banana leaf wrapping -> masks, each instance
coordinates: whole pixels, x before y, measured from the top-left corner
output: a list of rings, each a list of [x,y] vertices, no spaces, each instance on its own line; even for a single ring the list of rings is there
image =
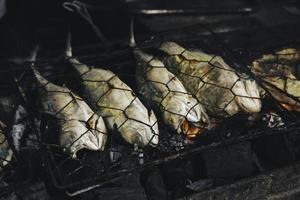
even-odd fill
[[[262,84],[267,91],[286,109],[292,111],[300,111],[300,79],[300,51],[296,49],[289,48],[287,49],[283,49],[272,54],[264,55],[252,62],[251,69],[252,72],[263,80]]]

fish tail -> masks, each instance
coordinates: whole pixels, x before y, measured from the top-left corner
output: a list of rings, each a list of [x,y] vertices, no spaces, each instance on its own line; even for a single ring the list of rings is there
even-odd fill
[[[136,45],[134,33],[134,20],[135,19],[131,18],[130,25],[130,31],[129,46],[132,47],[136,47]]]
[[[30,53],[30,54],[29,62],[33,62],[30,66],[31,71],[32,69],[32,74],[33,72],[35,79],[39,74],[39,73],[36,69],[34,65],[34,63],[36,60],[37,54],[37,50],[38,52],[39,47],[37,44],[35,48],[34,46],[34,48]]]
[[[36,45],[32,50],[30,53],[30,56],[28,61],[31,62],[35,62],[36,60],[37,54],[38,48],[39,50],[39,45]]]
[[[71,34],[69,31],[67,36],[66,43],[66,48],[65,55],[67,58],[72,57],[72,53],[71,38]]]
[[[49,81],[43,77],[40,73],[34,66],[35,65],[31,65],[31,68],[34,79],[39,86],[40,84],[40,86],[48,84]]]

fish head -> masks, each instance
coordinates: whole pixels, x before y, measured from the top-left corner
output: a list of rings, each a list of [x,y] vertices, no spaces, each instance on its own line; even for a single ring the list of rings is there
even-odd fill
[[[77,156],[77,152],[83,149],[94,151],[103,150],[107,137],[106,133],[106,129],[102,127],[100,128],[98,124],[97,123],[96,118],[91,118],[89,121],[85,122],[80,121],[76,120],[69,120],[65,122],[62,123],[62,127],[60,135],[60,143],[71,156],[72,158],[76,158]]]
[[[146,123],[139,120],[136,120],[130,119],[120,127],[120,131],[126,141],[132,144],[136,144],[139,146],[147,146],[149,145],[154,147],[158,144],[159,138],[159,133],[157,121],[157,120],[152,109],[149,113],[149,121]]]
[[[242,110],[248,113],[253,113],[260,112],[261,108],[261,103],[259,87],[258,86],[254,80],[245,80],[241,81],[236,81],[238,82],[234,85],[233,90],[234,94],[238,96],[235,97],[238,105]]]
[[[171,125],[173,129],[177,130],[177,133],[183,133],[187,135],[197,135],[202,129],[209,128],[209,124],[210,124],[208,116],[204,108],[195,98],[190,95],[178,95],[173,97],[172,97],[165,107],[164,116],[164,120],[166,124]]]

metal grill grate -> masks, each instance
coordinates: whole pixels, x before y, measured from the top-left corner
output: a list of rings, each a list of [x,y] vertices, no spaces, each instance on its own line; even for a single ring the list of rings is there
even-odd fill
[[[52,129],[46,129],[51,126],[48,116],[41,116],[41,129],[36,131],[40,140],[40,147],[44,158],[45,166],[51,180],[56,187],[65,191],[72,196],[106,184],[111,184],[124,175],[142,170],[193,154],[199,153],[223,145],[228,145],[255,139],[264,135],[278,134],[297,133],[299,128],[299,114],[286,111],[277,106],[280,102],[270,96],[268,103],[262,103],[268,107],[275,108],[277,113],[284,119],[284,126],[270,128],[263,126],[257,126],[237,136],[226,136],[223,128],[235,130],[235,126],[226,125],[228,121],[236,121],[236,117],[226,119],[219,127],[204,132],[192,142],[183,135],[179,135],[164,124],[157,114],[158,121],[154,120],[151,124],[146,123],[137,118],[130,117],[127,112],[131,105],[141,100],[149,111],[150,106],[143,94],[136,94],[132,91],[138,91],[138,83],[134,81],[136,61],[132,54],[132,49],[125,47],[108,54],[94,55],[81,55],[76,57],[83,63],[91,64],[97,67],[108,66],[103,68],[113,70],[112,76],[105,80],[90,80],[85,77],[94,69],[90,68],[79,76],[83,82],[94,82],[107,85],[107,90],[88,104],[95,109],[99,109],[100,114],[108,110],[119,111],[125,120],[114,131],[119,132],[123,125],[131,121],[139,122],[150,128],[153,135],[148,142],[150,143],[157,134],[153,127],[158,124],[160,132],[159,144],[154,148],[145,143],[143,150],[125,143],[120,142],[120,138],[116,138],[119,133],[112,132],[108,134],[108,140],[103,151],[92,152],[83,150],[78,157],[74,159],[64,152],[64,148],[51,140]],[[231,24],[217,24],[212,27],[208,25],[199,25],[182,29],[159,33],[158,37],[139,46],[140,50],[153,52],[153,49],[158,49],[162,42],[167,40],[177,42],[187,47],[196,48],[215,55],[221,55],[233,70],[224,69],[215,63],[221,58],[214,56],[203,63],[210,69],[208,73],[195,77],[205,85],[222,89],[224,93],[228,92],[232,94],[224,107],[212,109],[211,113],[222,111],[238,96],[245,98],[251,98],[231,91],[238,81],[253,79],[259,83],[263,82],[260,77],[255,76],[246,66],[251,64],[251,61],[272,49],[292,44],[293,47],[297,47],[299,42],[293,39],[298,33],[285,38],[283,33],[278,33],[278,28],[274,29],[266,26],[254,18],[246,22],[244,21],[232,28]],[[111,92],[120,90],[132,98],[127,105],[122,108],[99,104],[102,97]],[[229,71],[237,74],[237,78],[228,86],[216,85],[204,80],[213,70]],[[47,78],[61,83],[68,79],[73,79],[73,73],[57,72],[55,68],[50,68],[50,73]],[[156,82],[167,87],[167,93],[162,95],[155,110],[163,113],[167,111],[162,105],[164,100],[172,92],[179,93],[168,87],[174,76],[165,82]],[[35,63],[35,68],[41,71],[47,71],[50,65],[69,65],[64,62],[55,62],[47,60]],[[116,86],[110,83],[118,77],[130,87],[124,87]],[[82,82],[71,81],[70,87],[79,93]],[[32,81],[25,80],[18,82],[17,86],[31,85]],[[152,69],[157,68],[150,63],[160,56],[149,59],[146,63]],[[176,76],[187,76],[181,71],[173,71]],[[185,118],[191,110],[188,110],[186,114],[172,113]],[[83,101],[75,96],[70,102]],[[18,72],[24,72],[24,67],[14,69]],[[183,60],[185,51],[177,55]],[[70,104],[68,103],[54,115],[59,113]],[[154,84],[154,80],[146,80],[146,83]],[[191,91],[182,93],[191,96]],[[197,91],[192,95],[197,97]],[[74,96],[67,91],[67,95]],[[206,102],[199,102],[205,106]],[[131,162],[129,166],[124,163]]]

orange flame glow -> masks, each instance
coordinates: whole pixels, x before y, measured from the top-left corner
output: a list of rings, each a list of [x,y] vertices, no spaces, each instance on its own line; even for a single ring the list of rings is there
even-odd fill
[[[293,111],[294,110],[292,106],[288,104],[282,103],[281,102],[281,106],[285,109],[289,111]]]
[[[190,127],[190,126],[187,120],[184,120],[183,124],[182,125],[182,129],[184,133],[185,134],[186,134],[188,139],[190,139],[194,138],[203,131],[203,129],[196,127]]]

